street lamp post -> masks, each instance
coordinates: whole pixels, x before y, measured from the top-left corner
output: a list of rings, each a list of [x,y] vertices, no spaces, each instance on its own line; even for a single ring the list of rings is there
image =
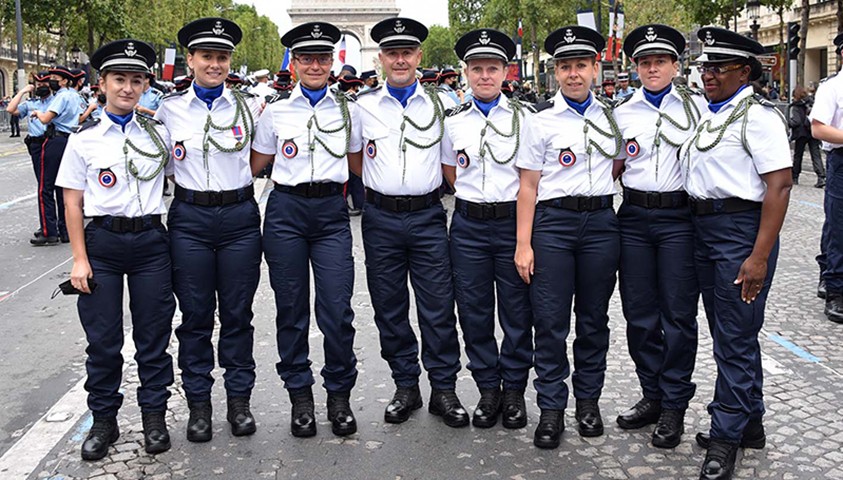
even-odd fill
[[[747,0],[746,6],[748,18],[752,19],[752,23],[750,26],[751,31],[751,35],[754,40],[758,41],[758,30],[761,28],[757,21],[759,17],[761,4],[760,0]]]
[[[23,53],[22,24],[21,5],[20,0],[15,0],[16,29],[17,51],[17,88],[20,89],[26,85],[26,76],[24,68]]]

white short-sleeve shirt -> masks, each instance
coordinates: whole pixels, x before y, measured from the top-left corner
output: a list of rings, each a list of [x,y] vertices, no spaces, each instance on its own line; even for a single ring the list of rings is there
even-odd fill
[[[843,75],[835,74],[820,83],[816,93],[814,102],[809,118],[838,129],[843,129]],[[843,147],[843,144],[834,144],[823,141],[823,149],[830,150]]]
[[[707,150],[719,134],[717,127],[723,125],[741,101],[753,96],[753,88],[746,87],[736,95],[716,113],[706,109],[701,118],[697,131],[699,138],[691,137],[682,147],[679,153],[684,172],[685,189],[692,198],[703,199],[721,199],[735,197],[750,201],[761,202],[766,194],[766,185],[760,175],[792,167],[787,132],[783,118],[774,107],[755,104],[750,107],[747,113],[745,135],[746,150],[742,139],[743,117],[728,125],[719,143]]]
[[[126,217],[137,217],[145,215],[167,213],[163,198],[165,169],[160,166],[161,158],[151,158],[138,152],[127,144],[127,139],[142,152],[157,155],[160,151],[156,142],[138,122],[137,115],[125,126],[125,132],[105,114],[97,122],[69,136],[55,184],[61,187],[83,191],[84,215],[88,217],[108,215]],[[163,150],[169,162],[169,134],[164,126],[150,119],[164,146]],[[137,177],[148,177],[155,174],[154,178],[143,180]]]

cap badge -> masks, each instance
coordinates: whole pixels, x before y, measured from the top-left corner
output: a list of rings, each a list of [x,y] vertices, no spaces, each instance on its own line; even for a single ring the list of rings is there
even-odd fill
[[[124,51],[125,55],[128,57],[133,57],[137,54],[137,50],[136,50],[133,42],[128,42],[128,43]]]
[[[487,45],[489,44],[491,40],[488,35],[487,31],[483,31],[480,36],[479,41],[482,45]]]
[[[567,43],[572,43],[576,41],[576,37],[570,29],[567,29],[565,33],[564,40]]]
[[[319,25],[314,25],[311,35],[312,38],[317,39],[321,38],[323,34]]]
[[[705,37],[704,41],[706,45],[710,46],[714,45],[715,41],[715,40],[712,36],[710,31],[707,31]]]
[[[216,21],[214,28],[212,30],[215,35],[219,36],[223,34],[224,33],[224,29],[222,25],[221,21]]]
[[[649,27],[646,33],[645,37],[648,42],[652,42],[656,40],[658,38],[656,33],[652,27]]]
[[[395,22],[394,31],[399,34],[404,32],[406,28],[405,25],[404,27],[401,20],[396,20]]]

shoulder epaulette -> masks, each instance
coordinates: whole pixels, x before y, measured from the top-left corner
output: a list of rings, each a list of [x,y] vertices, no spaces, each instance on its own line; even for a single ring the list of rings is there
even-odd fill
[[[445,115],[449,117],[454,116],[468,110],[471,106],[471,102],[466,102],[451,108],[445,110]]]
[[[380,90],[384,87],[380,86],[379,86],[377,87],[371,88],[365,91],[361,92],[357,94],[357,98],[358,98]]]
[[[836,73],[834,73],[825,78],[819,81],[821,82],[818,83],[822,83],[827,81],[833,78],[838,74]]]
[[[759,94],[755,93],[757,94],[753,94],[754,99],[760,104],[766,107],[771,108],[776,108],[776,104],[772,102],[763,96]]]
[[[611,105],[610,105],[612,109],[617,108],[622,105],[630,101],[632,98],[634,94],[630,94]]]
[[[235,89],[231,90],[232,94],[239,95],[246,98],[257,98],[258,96],[259,95],[253,93],[238,89]]]
[[[136,116],[143,118],[143,119],[156,125],[163,125],[163,123],[152,116],[142,113],[139,112],[135,114],[138,115]]]
[[[677,92],[681,94],[683,93],[689,95],[694,95],[699,96],[703,95],[702,91],[690,87],[686,85],[675,85]]]
[[[82,124],[77,127],[76,128],[74,133],[79,133],[83,131],[99,124],[101,119],[97,118],[97,119],[90,118],[87,120]]]
[[[290,97],[290,91],[283,91],[272,95],[268,95],[265,99],[267,104],[275,103],[275,102],[286,99]]]
[[[538,103],[533,106],[534,113],[538,113],[544,110],[552,108],[554,105],[554,101],[553,99]]]
[[[167,94],[162,97],[162,101],[171,98],[179,97],[187,93],[187,92],[189,90],[185,89],[181,91],[173,91]]]
[[[357,94],[354,93],[350,91],[346,91],[348,92],[342,92],[342,94],[344,94],[348,101],[352,102],[356,102],[357,100]]]

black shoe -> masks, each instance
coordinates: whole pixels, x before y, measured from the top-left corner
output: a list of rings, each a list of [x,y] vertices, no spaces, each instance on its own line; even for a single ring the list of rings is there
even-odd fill
[[[739,447],[737,444],[730,443],[715,439],[711,443],[704,460],[700,475],[700,480],[730,480],[734,471],[737,451]]]
[[[423,403],[418,385],[410,387],[397,387],[396,391],[392,399],[385,409],[384,417],[386,422],[397,424],[407,421],[412,411],[422,408]]]
[[[65,234],[64,235],[60,235],[60,243],[65,244],[70,243],[69,235]]]
[[[642,428],[648,425],[654,424],[658,421],[661,414],[661,401],[643,398],[631,408],[617,417],[617,424],[623,429],[637,429]]]
[[[473,413],[472,423],[475,427],[482,428],[490,428],[496,425],[501,409],[501,390],[498,388],[493,388],[489,389],[480,389],[481,396]]]
[[[763,449],[766,444],[766,437],[762,421],[759,419],[751,419],[744,429],[742,438],[740,444],[740,448]],[[695,440],[700,447],[705,449],[709,448],[711,441],[708,433],[700,432],[696,434]]]
[[[60,238],[57,236],[45,236],[42,234],[40,234],[35,237],[29,240],[32,246],[49,246],[58,245],[60,242]]]
[[[337,392],[328,392],[327,403],[328,417],[331,422],[333,435],[342,436],[352,435],[357,432],[357,423],[349,403],[350,393],[346,392],[341,393]]]
[[[303,438],[312,437],[316,435],[317,431],[317,427],[315,419],[313,394],[311,387],[306,387],[297,389],[290,389],[289,394],[292,405],[291,432],[293,436]]]
[[[820,278],[818,283],[817,292],[817,297],[822,299],[826,299],[827,295],[826,283],[824,278],[823,278],[821,273]]]
[[[442,417],[445,425],[456,428],[469,425],[469,416],[467,412],[461,404],[459,399],[454,390],[439,390],[433,389],[431,392],[430,401],[428,409],[429,413]]]
[[[824,188],[826,185],[826,179],[824,178],[818,178],[818,180],[816,184],[813,186],[816,188]]]
[[[524,428],[527,424],[527,415],[524,397],[524,390],[504,389],[503,394],[502,423],[505,428],[510,429],[515,429]]]
[[[600,413],[597,399],[578,399],[576,402],[576,419],[578,423],[578,431],[581,436],[586,437],[594,437],[601,436],[604,432],[604,428],[602,418]]]
[[[676,447],[681,441],[682,434],[684,433],[684,421],[685,409],[663,409],[658,421],[657,425],[652,435],[652,442],[654,447],[671,449]]]
[[[827,292],[826,300],[826,304],[824,312],[830,321],[837,323],[843,323],[843,294]]]
[[[793,178],[792,180],[792,184],[794,185],[798,185],[799,183],[798,178]]]
[[[145,451],[150,454],[156,454],[164,452],[171,448],[171,443],[165,419],[165,412],[142,412],[142,422],[144,438]]]
[[[348,210],[349,216],[360,216],[362,213],[362,209],[354,208],[349,208]]]
[[[93,424],[89,433],[81,448],[81,456],[83,460],[93,461],[102,459],[107,455],[109,446],[115,442],[119,436],[119,431],[116,419],[112,417],[103,419],[94,418]]]
[[[247,436],[256,433],[256,422],[250,410],[250,397],[228,397],[227,402],[227,420],[231,427],[231,433],[235,436]]]
[[[204,402],[188,402],[189,414],[186,437],[188,441],[198,443],[207,442],[212,439],[212,406],[209,400]]]
[[[558,448],[560,441],[560,437],[565,428],[564,423],[564,410],[550,410],[542,409],[541,412],[539,422],[534,434],[534,445],[539,448],[546,449],[553,449]]]

